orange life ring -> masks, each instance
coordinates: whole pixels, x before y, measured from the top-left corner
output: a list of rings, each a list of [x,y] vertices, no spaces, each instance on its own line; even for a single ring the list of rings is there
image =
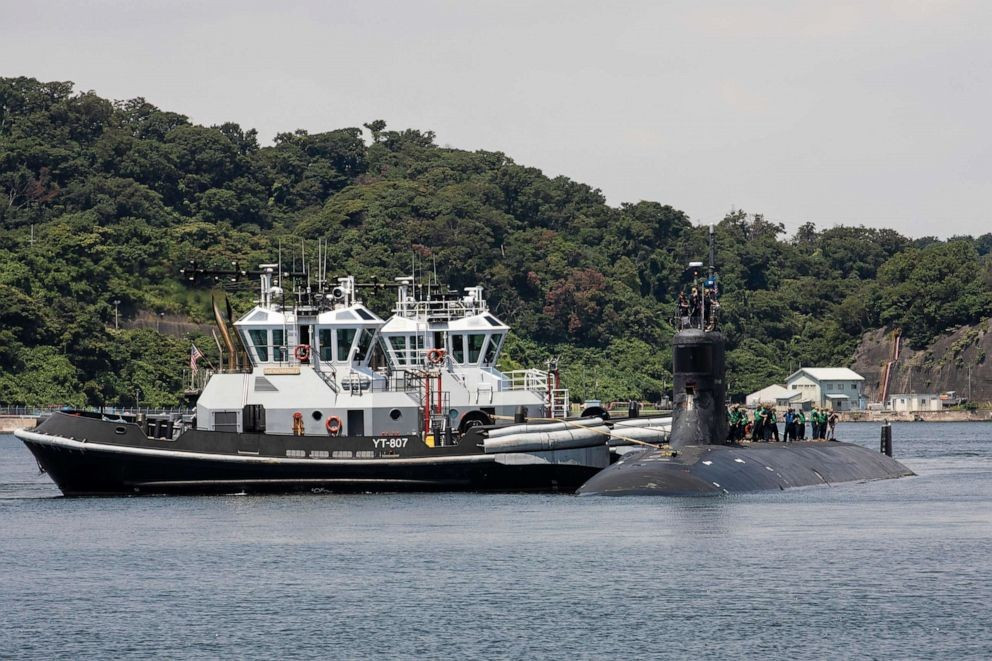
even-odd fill
[[[325,426],[329,434],[336,436],[341,430],[342,422],[340,418],[336,416],[329,416],[326,421]]]
[[[427,354],[427,358],[428,362],[432,365],[440,365],[443,361],[445,353],[443,349],[434,348],[429,350]]]
[[[297,360],[301,362],[305,362],[309,360],[310,354],[310,345],[306,344],[300,344],[295,347],[294,351],[294,355]]]

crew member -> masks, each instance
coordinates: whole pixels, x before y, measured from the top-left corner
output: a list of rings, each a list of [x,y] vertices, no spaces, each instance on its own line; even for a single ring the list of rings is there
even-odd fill
[[[705,289],[705,296],[707,316],[705,328],[706,331],[711,331],[715,330],[717,322],[717,317],[719,306],[715,290],[711,288]]]
[[[836,440],[835,434],[835,430],[836,424],[838,420],[838,416],[836,412],[832,411],[829,416],[827,422],[829,430],[827,437],[831,439]]]
[[[816,417],[816,431],[815,438],[818,440],[822,440],[826,438],[827,415],[826,410],[818,407],[814,410],[814,414]]]
[[[794,409],[790,407],[787,410],[784,417],[785,424],[784,437],[785,442],[789,442],[791,440],[795,440],[795,414]]]
[[[769,433],[776,443],[780,441],[780,439],[777,424],[777,419],[776,412],[774,407],[769,407],[766,409],[768,417],[767,416],[768,430],[765,432],[767,437]]]
[[[746,421],[746,415],[741,411],[740,406],[735,404],[731,411],[731,441],[738,442],[744,439],[744,429]]]
[[[753,416],[752,441],[764,440],[763,424],[765,415],[764,405],[760,403],[756,407]]]
[[[689,323],[690,311],[689,302],[685,295],[684,291],[680,291],[677,302],[678,326],[679,329],[685,329]]]
[[[689,300],[691,326],[696,327],[701,326],[702,314],[702,299],[698,290],[697,287],[692,287],[691,294]]]
[[[805,440],[806,416],[804,412],[801,407],[797,414],[797,436],[798,440]]]

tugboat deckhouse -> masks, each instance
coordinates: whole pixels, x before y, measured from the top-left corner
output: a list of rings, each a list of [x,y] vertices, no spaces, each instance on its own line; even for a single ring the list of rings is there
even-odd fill
[[[127,419],[80,411],[53,413],[34,430],[17,433],[66,495],[138,493],[327,490],[573,490],[611,461],[611,445],[623,444],[604,410],[590,410],[583,419],[568,419],[569,398],[555,367],[502,372],[495,366],[510,328],[490,311],[480,287],[468,287],[462,294],[417,286],[412,277],[397,278],[394,314],[385,321],[362,303],[354,277],[338,278],[336,286],[294,286],[292,294],[282,291],[275,264],[262,264],[259,271],[260,291],[257,304],[227,329],[216,314],[228,349],[228,367],[211,373],[198,399],[193,417],[141,416]],[[625,432],[656,443],[667,439],[668,418],[641,419]]]

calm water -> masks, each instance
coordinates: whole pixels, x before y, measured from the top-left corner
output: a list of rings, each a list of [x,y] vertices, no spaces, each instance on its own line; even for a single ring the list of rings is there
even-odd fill
[[[895,455],[920,475],[908,479],[713,499],[588,498],[522,495],[413,495],[64,499],[13,436],[0,436],[0,658],[278,658],[282,657],[617,658],[981,658],[992,658],[992,424],[911,423],[894,425]],[[877,448],[878,425],[841,424],[838,436]]]

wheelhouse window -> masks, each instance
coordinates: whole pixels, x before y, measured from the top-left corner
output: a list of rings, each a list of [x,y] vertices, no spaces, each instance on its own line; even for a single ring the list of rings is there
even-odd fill
[[[503,334],[494,334],[490,336],[488,345],[486,347],[483,363],[487,365],[494,365],[496,361],[503,339]]]
[[[483,346],[486,340],[486,334],[467,334],[468,356],[468,362],[473,364],[478,363],[482,352]]]
[[[397,365],[404,365],[408,364],[407,344],[407,338],[404,336],[392,336],[388,338],[395,357],[395,361]]]
[[[284,329],[274,329],[271,331],[272,337],[272,341],[274,360],[281,362],[285,362],[288,358],[288,351],[286,345]]]
[[[373,342],[374,334],[367,329],[361,329],[359,336],[356,350],[354,360],[358,362],[364,362]]]
[[[318,331],[319,353],[319,359],[324,362],[329,362],[333,361],[333,350],[334,342],[332,338],[333,330],[328,328],[320,328]]]
[[[378,366],[387,366],[391,367],[395,366],[390,353],[388,344],[385,338],[380,335],[373,350],[371,363],[373,367]]]
[[[465,359],[464,336],[459,334],[449,336],[451,337],[451,351],[452,359],[457,363],[463,363]]]
[[[268,331],[265,329],[248,329],[251,344],[254,348],[258,361],[265,362],[269,361],[268,340]]]
[[[356,333],[356,329],[350,328],[340,328],[336,330],[337,352],[336,360],[339,362],[347,362]]]
[[[409,338],[409,343],[410,353],[408,358],[410,365],[416,365],[422,363],[423,359],[425,344],[425,337],[422,335],[414,335]]]
[[[409,335],[405,336],[390,336],[387,338],[383,338],[387,343],[392,362],[396,366],[400,367],[407,366],[415,366],[421,363],[423,359],[423,353],[425,342],[425,338],[420,335]]]

